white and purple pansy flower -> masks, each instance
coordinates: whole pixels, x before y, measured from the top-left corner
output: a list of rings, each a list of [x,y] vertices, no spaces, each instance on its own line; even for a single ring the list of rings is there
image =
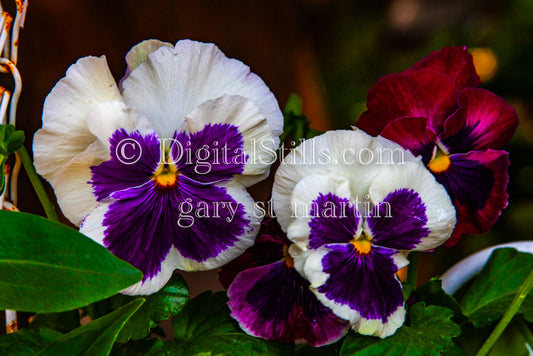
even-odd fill
[[[335,342],[345,335],[349,327],[348,322],[341,319],[319,301],[309,288],[310,283],[296,271],[292,257],[288,253],[289,241],[274,218],[265,218],[255,244],[241,256],[222,268],[220,276],[224,286],[228,288],[228,305],[234,317],[248,334],[259,337],[287,342],[303,339],[313,346],[321,346]]]
[[[52,185],[63,213],[73,223],[80,226],[81,231],[142,271],[145,279],[123,292],[130,294],[150,294],[160,289],[168,280],[175,269],[204,270],[217,268],[243,253],[253,243],[260,224],[260,218],[254,214],[254,202],[245,188],[265,178],[273,161],[282,128],[282,115],[275,98],[263,81],[240,61],[227,58],[216,46],[187,40],[179,41],[176,45],[150,40],[138,44],[126,56],[128,68],[119,88],[108,69],[105,58],[87,57],[81,59],[70,68],[46,99],[43,112],[43,128],[36,133],[33,146],[36,168]]]
[[[297,271],[310,282],[310,288],[321,302],[328,307],[338,316],[349,321],[353,329],[363,334],[386,337],[394,333],[404,322],[405,311],[401,285],[396,276],[397,271],[408,264],[406,257],[407,252],[434,249],[449,238],[456,222],[455,211],[447,193],[420,161],[396,144],[380,137],[374,139],[361,131],[331,131],[307,141],[291,152],[277,171],[273,191],[274,209],[289,239],[296,244],[289,249]]]
[[[472,57],[464,47],[446,47],[417,62],[411,69],[384,77],[368,92],[367,109],[360,117],[356,125],[370,134],[383,136],[398,143],[416,155],[421,155],[424,162],[439,182],[445,186],[457,211],[457,225],[451,238],[445,244],[449,246],[455,244],[463,234],[481,234],[488,231],[506,206],[508,197],[506,191],[508,180],[507,169],[509,165],[508,153],[500,149],[512,138],[518,124],[518,118],[514,109],[501,98],[488,90],[478,88],[480,80],[475,70]]]

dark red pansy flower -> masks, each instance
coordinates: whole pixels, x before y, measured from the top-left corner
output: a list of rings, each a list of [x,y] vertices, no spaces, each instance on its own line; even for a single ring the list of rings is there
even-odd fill
[[[508,179],[507,169],[509,165],[508,153],[500,149],[512,138],[518,124],[518,118],[514,109],[501,98],[490,91],[479,88],[480,80],[475,70],[472,57],[464,47],[448,47],[435,52],[417,63],[410,69],[383,77],[369,92],[367,98],[367,110],[360,117],[355,126],[370,134],[383,136],[398,143],[416,155],[421,155],[424,163],[449,193],[457,212],[457,224],[452,236],[444,245],[453,246],[463,234],[482,234],[489,230],[507,205],[508,197],[506,190]]]

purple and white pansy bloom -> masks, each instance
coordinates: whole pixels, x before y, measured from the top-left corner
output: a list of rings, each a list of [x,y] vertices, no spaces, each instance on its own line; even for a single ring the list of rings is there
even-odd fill
[[[260,224],[260,218],[254,214],[254,202],[245,188],[265,178],[268,174],[282,129],[283,119],[276,99],[262,80],[240,61],[228,58],[214,45],[185,40],[173,45],[150,39],[135,46],[126,57],[128,68],[118,87],[108,68],[104,57],[84,57],[72,66],[47,97],[43,112],[43,128],[36,133],[33,145],[36,169],[52,184],[64,215],[84,233],[142,271],[145,279],[123,292],[129,294],[149,294],[158,291],[168,280],[175,269],[191,271],[214,269],[237,257],[252,245]]]
[[[447,193],[420,161],[398,145],[381,137],[373,138],[361,131],[331,131],[305,142],[286,156],[276,175],[273,192],[274,210],[289,239],[296,244],[289,249],[297,271],[310,282],[310,288],[321,302],[341,318],[349,321],[353,329],[362,334],[386,337],[393,334],[404,322],[405,312],[401,285],[396,275],[397,271],[408,264],[406,257],[408,252],[434,249],[450,237],[456,222],[455,211]]]

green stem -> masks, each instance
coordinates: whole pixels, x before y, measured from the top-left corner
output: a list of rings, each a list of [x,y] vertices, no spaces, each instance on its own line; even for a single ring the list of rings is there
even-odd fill
[[[516,324],[521,333],[526,341],[530,346],[532,349],[533,347],[533,335],[530,329],[527,324],[523,318],[520,318],[517,322]]]
[[[476,356],[484,356],[488,354],[509,323],[510,323],[514,316],[518,311],[523,302],[533,286],[533,271],[532,271],[519,289],[513,300],[492,332],[479,351]]]
[[[44,210],[48,219],[54,221],[59,222],[59,219],[53,204],[49,198],[43,185],[39,177],[36,172],[32,161],[27,151],[23,145],[17,152],[21,160],[23,166],[37,195]]]
[[[407,268],[407,277],[406,281],[409,286],[411,286],[411,287],[413,291],[417,288],[418,268],[418,258],[419,254],[416,250],[408,254],[408,256],[409,264]]]

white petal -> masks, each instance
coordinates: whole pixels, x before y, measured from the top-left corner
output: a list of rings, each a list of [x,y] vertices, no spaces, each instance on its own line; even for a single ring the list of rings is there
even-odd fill
[[[341,198],[348,199],[349,203],[353,201],[351,194],[348,180],[342,177],[326,172],[322,172],[302,178],[295,187],[291,199],[291,209],[290,224],[287,230],[287,237],[301,248],[305,250],[309,248],[308,244],[309,240],[310,228],[309,224],[312,218],[311,211],[313,204],[320,194],[324,195],[331,193]],[[362,224],[359,224],[359,229],[361,229]]]
[[[193,133],[202,130],[206,125],[219,123],[224,124],[229,124],[238,127],[239,131],[242,135],[244,140],[244,150],[248,156],[248,160],[243,173],[235,177],[235,180],[247,187],[263,179],[268,175],[270,166],[275,160],[275,151],[279,144],[279,138],[272,135],[266,119],[257,106],[252,102],[244,97],[233,95],[224,95],[216,99],[207,101],[199,106],[186,117],[186,125],[189,132]]]
[[[145,116],[128,107],[122,102],[107,102],[96,105],[94,109],[90,112],[87,118],[87,125],[92,134],[96,136],[103,146],[109,150],[110,143],[109,140],[114,133],[120,129],[125,129],[127,133],[131,133],[137,130],[144,135],[154,132],[154,129]]]
[[[90,145],[86,150],[75,157],[59,172],[54,186],[54,190],[58,203],[64,215],[75,225],[79,225],[84,217],[92,210],[96,207],[97,203],[93,191],[92,186],[89,182],[91,179],[91,172],[90,167],[97,165],[108,159],[109,155],[108,150],[98,141]]]
[[[175,249],[172,247],[161,266],[159,273],[144,281],[141,281],[125,289],[121,293],[129,295],[147,295],[152,294],[158,291],[167,283],[175,269],[176,261],[179,257]],[[101,203],[94,209],[90,213],[83,221],[80,227],[80,232],[84,234],[98,243],[105,247],[103,242],[106,227],[102,224],[105,218],[105,214],[112,203],[111,201]]]
[[[127,69],[123,79],[129,75],[138,65],[146,60],[148,56],[148,54],[154,51],[163,46],[174,47],[171,43],[161,41],[154,39],[149,39],[151,40],[146,40],[139,43],[130,49],[126,56]]]
[[[409,161],[419,161],[413,155],[397,144],[382,138],[374,138],[361,131],[339,130],[337,131],[330,131],[304,142],[285,157],[277,171],[273,188],[273,206],[282,229],[286,232],[290,221],[290,198],[295,186],[303,177],[320,172],[331,172],[349,180],[352,196],[363,202],[373,180],[382,169],[390,165],[401,165]]]
[[[238,95],[248,98],[258,107],[266,118],[273,135],[278,136],[282,133],[283,117],[275,98],[263,81],[256,75],[250,72],[249,67],[237,60],[228,58],[214,45],[184,40],[178,42],[174,48],[163,46],[148,55],[147,60],[137,66],[123,82],[123,95],[128,104],[137,108],[147,116],[162,138],[171,138],[173,134],[184,122],[186,116],[202,103],[208,100],[217,98],[225,94],[232,95]]]
[[[308,279],[306,275],[304,273],[304,268],[305,262],[312,252],[311,250],[303,250],[295,244],[291,244],[288,249],[288,252],[293,259],[295,269],[306,279]]]
[[[262,218],[258,213],[254,201],[247,191],[239,184],[233,181],[226,181],[216,185],[227,188],[227,192],[236,202],[244,207],[245,214],[245,218],[250,221],[249,226],[242,235],[238,237],[239,240],[225,251],[221,252],[218,256],[200,262],[184,257],[178,252],[179,256],[176,267],[179,269],[187,271],[198,271],[211,270],[220,267],[236,258],[244,253],[246,249],[250,247],[254,244],[256,236],[259,230]]]
[[[34,164],[37,172],[47,180],[55,188],[59,172],[76,156],[88,148],[96,139],[91,133],[79,135],[73,135],[70,133],[58,133],[50,131],[46,129],[39,129],[34,136],[33,144]]]
[[[452,232],[456,222],[456,213],[449,196],[444,187],[436,181],[433,175],[420,163],[406,162],[405,165],[389,166],[381,172],[375,179],[369,191],[370,198],[374,203],[381,202],[390,193],[398,189],[408,188],[413,190],[418,193],[424,204],[426,209],[426,215],[428,220],[426,226],[430,232],[413,250],[427,250],[436,248],[449,238]]]
[[[175,265],[177,260],[179,259],[179,255],[176,249],[172,247],[165,259],[161,264],[161,270],[155,275],[149,278],[143,282],[143,280],[121,291],[122,294],[131,295],[149,295],[157,292],[167,284],[173,273],[176,269]]]
[[[406,312],[404,307],[401,306],[388,317],[387,322],[383,323],[382,319],[371,319],[361,318],[358,324],[353,326],[353,330],[361,334],[366,335],[376,336],[381,338],[385,338],[394,334],[398,328],[402,326],[405,320],[405,316]]]
[[[36,170],[53,185],[58,173],[62,167],[78,154],[84,151],[96,138],[87,130],[86,117],[96,104],[108,101],[120,101],[121,97],[115,82],[108,68],[105,57],[86,57],[80,59],[68,69],[66,76],[58,82],[46,99],[43,110],[43,128],[36,133],[34,139],[34,154]]]

